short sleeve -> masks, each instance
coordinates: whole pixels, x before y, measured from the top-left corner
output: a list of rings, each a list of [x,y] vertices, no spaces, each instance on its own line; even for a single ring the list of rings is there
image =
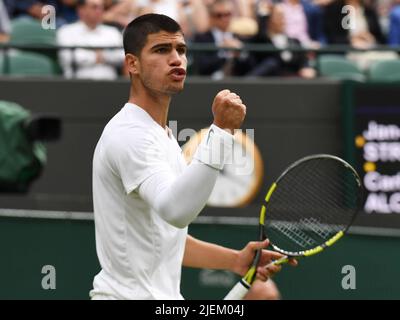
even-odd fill
[[[150,131],[144,133],[139,129],[134,130],[130,130],[128,134],[122,134],[123,139],[119,139],[113,143],[108,155],[122,181],[125,192],[128,194],[135,190],[142,182],[155,173],[162,172],[171,172],[167,157],[168,153],[167,146],[160,141],[160,138]]]

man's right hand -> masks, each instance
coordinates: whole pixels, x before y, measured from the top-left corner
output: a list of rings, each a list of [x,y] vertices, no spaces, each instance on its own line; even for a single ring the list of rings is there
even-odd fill
[[[241,99],[237,94],[226,89],[219,92],[214,99],[212,107],[212,111],[214,116],[214,124],[222,129],[227,129],[233,134],[234,129],[239,129],[245,117],[246,113],[246,107],[243,103]]]

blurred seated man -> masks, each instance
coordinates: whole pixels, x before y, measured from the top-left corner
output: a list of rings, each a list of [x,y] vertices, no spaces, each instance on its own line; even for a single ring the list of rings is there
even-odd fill
[[[316,71],[309,66],[309,62],[307,56],[304,52],[297,52],[286,50],[276,52],[261,52],[254,54],[256,65],[247,75],[252,77],[261,76],[299,76],[305,78],[312,78],[316,76]],[[288,37],[285,31],[285,25],[286,23],[283,5],[277,4],[272,7],[268,21],[264,26],[260,26],[258,35],[253,40],[255,43],[272,45],[278,49],[284,49],[290,46],[300,46],[301,44],[299,40]]]
[[[232,2],[228,0],[216,0],[209,6],[210,22],[210,30],[204,33],[196,34],[193,42],[214,44],[221,49],[217,51],[205,52],[199,53],[196,57],[196,65],[200,75],[210,75],[215,79],[220,79],[229,76],[237,76],[245,74],[249,70],[250,61],[247,55],[239,52],[243,45],[241,41],[233,34],[229,31],[233,10]],[[238,50],[229,50],[223,48],[232,48]]]
[[[58,44],[62,46],[110,47],[122,47],[122,34],[114,27],[102,25],[103,13],[103,0],[78,0],[78,11],[79,21],[70,25],[66,25],[59,29],[57,35]],[[78,48],[76,49],[65,49],[60,52],[59,59],[65,75],[68,79],[74,77],[79,78],[102,79],[115,79],[118,75],[118,70],[122,65],[124,58],[124,54],[122,49],[86,49]]]
[[[9,35],[11,31],[11,27],[10,22],[6,8],[2,0],[0,0],[0,43],[5,42],[7,42],[9,39]]]

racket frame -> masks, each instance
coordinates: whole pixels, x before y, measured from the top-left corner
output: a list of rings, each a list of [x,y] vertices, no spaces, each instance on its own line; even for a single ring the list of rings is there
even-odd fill
[[[269,202],[271,197],[278,186],[281,179],[300,164],[318,158],[325,158],[339,161],[345,167],[351,171],[359,187],[360,193],[358,196],[357,208],[360,208],[362,196],[361,180],[355,169],[348,163],[339,157],[327,154],[316,154],[301,158],[287,167],[269,188],[260,210],[259,227],[259,240],[262,241],[266,239],[265,226],[265,220]],[[271,243],[270,244],[275,251],[283,254],[283,257],[268,264],[266,268],[273,265],[279,265],[287,263],[291,257],[308,257],[316,254],[331,246],[343,237],[353,223],[359,210],[356,210],[351,219],[344,229],[339,231],[333,236],[322,244],[319,245],[314,248],[298,252],[292,252],[286,251]],[[242,299],[246,293],[250,288],[256,277],[257,269],[261,256],[262,249],[258,249],[256,252],[255,257],[250,268],[243,278],[235,285],[224,299],[227,300],[231,300]]]
[[[264,206],[265,206],[263,221],[263,226],[265,226],[265,213],[268,208],[269,200],[275,190],[279,184],[279,181],[292,170],[302,163],[313,160],[317,158],[323,158],[335,160],[341,163],[345,167],[352,173],[359,188],[359,192],[358,199],[357,208],[361,208],[362,195],[361,180],[356,170],[348,163],[344,160],[336,156],[331,155],[327,154],[316,154],[301,158],[290,165],[278,178],[272,185],[268,192],[266,197]],[[292,257],[306,257],[314,255],[322,251],[327,247],[330,247],[346,234],[348,230],[353,223],[356,217],[359,210],[356,210],[351,219],[345,227],[345,228],[339,231],[334,235],[322,244],[320,244],[314,248],[303,251],[295,252],[290,252],[282,249],[270,242],[271,247],[276,251],[283,254],[289,258]],[[260,217],[260,225],[261,223],[261,215]],[[279,264],[273,262],[271,264]],[[265,229],[263,232],[265,233]]]

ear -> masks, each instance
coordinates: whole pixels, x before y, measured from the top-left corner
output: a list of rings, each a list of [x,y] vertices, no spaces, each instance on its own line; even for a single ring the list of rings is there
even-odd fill
[[[138,57],[132,54],[126,54],[125,59],[127,70],[131,75],[137,75],[139,72],[139,61]]]

